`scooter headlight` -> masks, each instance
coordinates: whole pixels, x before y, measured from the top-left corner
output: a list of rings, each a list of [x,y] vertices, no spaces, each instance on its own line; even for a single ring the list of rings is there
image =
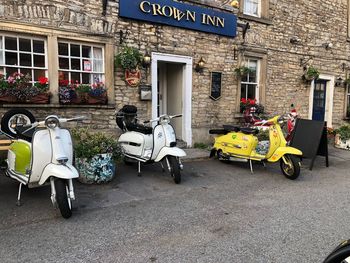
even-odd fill
[[[59,124],[59,120],[57,116],[55,116],[51,115],[53,116],[48,116],[45,120],[45,126],[48,128],[52,129],[56,128]]]

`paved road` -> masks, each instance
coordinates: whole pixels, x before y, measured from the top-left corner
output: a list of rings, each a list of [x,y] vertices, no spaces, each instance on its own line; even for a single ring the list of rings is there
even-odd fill
[[[350,238],[349,182],[350,178],[350,152],[336,151],[332,150],[331,167],[325,169],[321,158],[317,161],[313,172],[303,168],[301,177],[295,181],[290,181],[282,176],[278,165],[270,165],[265,169],[260,164],[255,164],[255,174],[250,174],[247,164],[228,164],[213,160],[186,162],[183,174],[183,181],[181,185],[175,185],[169,176],[162,176],[161,168],[155,165],[145,167],[143,177],[136,177],[136,167],[121,166],[114,181],[108,185],[92,186],[76,184],[77,199],[73,216],[70,220],[64,220],[51,206],[49,198],[49,188],[31,189],[23,189],[23,206],[19,208],[15,206],[17,185],[6,177],[0,177],[0,262],[133,262],[269,262],[320,262],[341,240]]]

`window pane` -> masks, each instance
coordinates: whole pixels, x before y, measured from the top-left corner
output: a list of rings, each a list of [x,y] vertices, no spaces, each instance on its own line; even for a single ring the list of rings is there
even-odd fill
[[[2,67],[0,67],[0,74],[4,75],[4,68]]]
[[[58,51],[59,55],[63,55],[68,56],[68,44],[66,43],[58,43]]]
[[[33,52],[38,53],[44,53],[44,41],[34,40],[33,41]]]
[[[244,3],[244,13],[247,14],[253,15],[257,16],[258,14],[258,1],[250,0],[245,0]]]
[[[0,36],[0,50],[4,49],[3,48],[3,38],[4,37]]]
[[[45,70],[34,70],[34,81],[38,81],[39,77],[45,77]]]
[[[101,74],[93,74],[93,82],[96,83],[103,82],[103,79]]]
[[[60,71],[59,74],[59,81],[65,80],[69,80],[68,72],[66,72]]]
[[[32,54],[26,54],[20,53],[20,65],[23,66],[30,66],[28,67],[32,66],[31,55]]]
[[[98,48],[94,47],[93,51],[94,49],[94,58],[97,59],[103,59],[102,56],[102,48]]]
[[[75,83],[76,82],[80,83],[80,73],[73,73],[72,71],[71,76],[71,80]]]
[[[94,71],[97,72],[103,72],[103,61],[101,60],[94,60]]]
[[[82,83],[87,84],[91,83],[90,82],[90,75],[92,74],[84,73],[82,75]]]
[[[20,73],[24,74],[25,75],[30,75],[32,79],[32,69],[20,68]]]
[[[7,77],[13,74],[14,72],[18,72],[17,68],[14,68],[6,67],[6,75]]]
[[[12,50],[17,50],[17,38],[9,37],[5,37],[5,49]]]
[[[71,44],[70,47],[70,52],[71,50],[70,56],[73,56],[80,57],[80,45],[75,45]]]
[[[24,39],[20,38],[19,41],[19,49],[20,51],[24,51],[31,52],[31,40],[29,39]]]
[[[45,56],[38,55],[34,55],[34,67],[45,67]]]
[[[248,77],[249,81],[250,82],[256,83],[257,82],[256,71],[252,71],[254,72],[249,73],[249,79]]]
[[[4,64],[4,59],[3,58],[4,52],[0,50],[0,63],[1,65]]]
[[[59,58],[59,68],[62,69],[69,69],[69,59],[67,58]]]
[[[91,47],[87,46],[82,46],[82,57],[91,58],[92,56],[91,51]]]
[[[250,84],[249,84],[247,88],[248,88],[248,94],[247,98],[254,99],[255,99],[256,95],[255,97],[256,85]]]
[[[79,70],[81,69],[80,64],[80,59],[71,59],[71,69],[74,70]]]
[[[241,98],[245,98],[246,100],[247,96],[246,92],[247,90],[247,85],[246,84],[242,84],[241,87]]]
[[[5,64],[8,65],[18,65],[17,54],[18,53],[10,52],[5,52]]]

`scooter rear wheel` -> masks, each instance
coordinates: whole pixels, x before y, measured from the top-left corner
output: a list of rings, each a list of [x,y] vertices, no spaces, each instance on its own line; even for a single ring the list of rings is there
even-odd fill
[[[289,155],[285,155],[284,157],[287,162],[287,165],[281,157],[280,161],[280,165],[282,172],[285,176],[287,178],[291,180],[294,180],[298,178],[300,173],[300,164],[297,160],[295,156],[291,155],[287,154]]]
[[[349,240],[346,240],[348,241],[344,242],[332,251],[332,253],[328,255],[324,262],[325,263],[340,263],[344,262],[345,263],[350,261],[350,249]]]
[[[176,184],[180,184],[181,180],[181,176],[179,164],[178,159],[174,156],[169,156],[167,157],[171,168],[171,175],[174,179],[174,181]]]
[[[68,186],[66,180],[61,179],[57,179],[55,180],[56,198],[58,206],[58,207],[62,216],[62,217],[66,218],[66,219],[71,217],[72,213],[72,208],[71,201],[69,197],[69,193]]]

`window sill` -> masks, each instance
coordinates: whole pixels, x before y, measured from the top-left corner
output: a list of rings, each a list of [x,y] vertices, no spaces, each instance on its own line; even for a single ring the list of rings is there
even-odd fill
[[[4,108],[86,108],[105,109],[115,109],[115,104],[101,105],[92,105],[94,104],[88,105],[81,105],[75,104],[77,105],[72,104],[68,105],[56,104],[2,104],[1,106]]]
[[[247,15],[241,13],[237,16],[241,19],[244,19],[250,21],[252,21],[267,25],[273,25],[272,20],[264,18],[258,17]]]

